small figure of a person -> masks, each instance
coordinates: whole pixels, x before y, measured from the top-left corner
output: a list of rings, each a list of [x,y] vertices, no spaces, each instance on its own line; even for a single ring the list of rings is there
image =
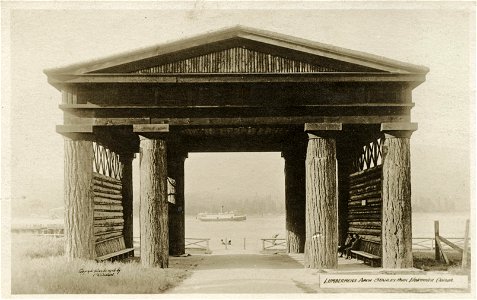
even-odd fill
[[[340,254],[340,257],[343,257],[343,255],[345,252],[346,248],[351,247],[352,244],[354,240],[353,235],[350,233],[349,233],[344,243],[344,245],[341,245],[338,249],[338,254]]]
[[[355,234],[354,236],[354,240],[351,245],[350,247],[346,248],[346,259],[351,259],[351,252],[349,251],[358,249],[359,245],[360,245],[361,239],[358,234]]]
[[[231,242],[231,240],[229,240],[228,243],[228,245],[232,245]]]
[[[221,239],[221,244],[224,245],[225,245],[225,243],[223,239]]]

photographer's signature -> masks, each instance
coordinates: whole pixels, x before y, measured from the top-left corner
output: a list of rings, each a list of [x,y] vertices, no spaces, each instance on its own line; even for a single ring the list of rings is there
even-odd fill
[[[121,270],[119,269],[121,268],[108,269],[104,268],[102,269],[98,268],[92,269],[85,269],[81,268],[79,271],[79,274],[82,275],[89,275],[94,277],[97,276],[113,276],[119,274]]]

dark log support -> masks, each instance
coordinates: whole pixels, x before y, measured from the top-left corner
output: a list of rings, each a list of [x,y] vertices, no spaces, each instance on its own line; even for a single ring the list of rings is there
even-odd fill
[[[346,239],[348,231],[349,220],[348,219],[348,210],[349,192],[350,184],[349,179],[349,175],[352,169],[352,162],[351,158],[347,153],[343,153],[345,149],[338,149],[339,156],[338,157],[338,236],[339,244],[343,245]]]
[[[305,226],[306,189],[305,178],[305,160],[304,153],[299,152],[297,153],[284,153],[285,163],[285,191],[287,243],[287,253],[303,253],[306,239]]]
[[[122,186],[122,203],[124,223],[123,234],[126,248],[133,248],[133,191],[132,168],[132,161],[135,155],[131,153],[120,154],[120,160],[122,168],[122,176],[121,180]]]
[[[337,269],[338,261],[337,253],[338,241],[337,198],[336,147],[335,139],[325,134],[320,137],[316,135],[321,133],[315,131],[312,133],[308,130],[309,137],[306,160],[306,231],[305,266],[318,269]],[[333,130],[333,126],[329,126],[329,124],[323,124],[328,129]],[[341,129],[341,124],[336,124],[337,130]]]
[[[65,171],[64,175],[65,191],[65,254],[68,260],[77,258],[86,259],[93,259],[97,256],[95,252],[94,217],[93,169],[93,161],[94,157],[93,148],[93,142],[85,140],[73,140],[65,138]]]
[[[169,252],[168,233],[168,215],[167,192],[167,161],[166,142],[162,139],[150,139],[141,137],[140,144],[140,218],[141,240],[141,262],[143,266],[150,267],[158,266],[164,268],[168,267]]]
[[[179,155],[174,158],[170,166],[173,171],[173,177],[176,183],[176,187],[175,204],[170,205],[169,218],[169,255],[181,255],[185,253],[185,232],[184,197],[184,162],[185,156]]]
[[[382,217],[382,264],[383,268],[410,268],[413,266],[412,243],[411,208],[411,188],[410,165],[410,133],[397,131],[392,134],[386,134],[383,149],[384,158],[383,161],[383,169],[382,196],[383,200]]]

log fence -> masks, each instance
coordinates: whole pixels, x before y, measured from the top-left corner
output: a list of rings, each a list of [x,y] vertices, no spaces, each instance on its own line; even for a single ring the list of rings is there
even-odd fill
[[[286,239],[282,238],[263,238],[262,241],[262,250],[286,250]]]
[[[468,265],[469,245],[470,240],[469,235],[469,220],[466,220],[465,230],[465,234],[463,239],[459,239],[445,238],[440,235],[439,228],[439,221],[435,220],[434,223],[435,235],[434,239],[435,255],[435,260],[438,261],[444,260],[445,264],[451,264],[445,250],[451,249],[460,253],[462,260],[461,265],[464,269]]]

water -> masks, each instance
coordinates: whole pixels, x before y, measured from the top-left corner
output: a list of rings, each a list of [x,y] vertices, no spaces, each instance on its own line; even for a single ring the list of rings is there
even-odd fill
[[[217,249],[225,249],[225,246],[221,244],[221,240],[231,240],[232,244],[228,249],[243,249],[245,240],[245,248],[248,250],[254,250],[258,251],[262,249],[262,238],[271,238],[278,233],[278,238],[286,238],[285,221],[285,215],[248,215],[246,221],[228,222],[204,222],[200,221],[194,216],[186,216],[185,222],[187,238],[210,238],[210,247],[212,250]],[[423,237],[430,238],[434,236],[434,220],[439,220],[440,224],[440,235],[447,238],[456,237],[463,237],[465,228],[465,220],[471,217],[466,212],[452,213],[418,213],[414,212],[412,221],[413,231],[413,237]],[[139,227],[138,218],[135,218],[134,231],[134,237],[139,237]]]

